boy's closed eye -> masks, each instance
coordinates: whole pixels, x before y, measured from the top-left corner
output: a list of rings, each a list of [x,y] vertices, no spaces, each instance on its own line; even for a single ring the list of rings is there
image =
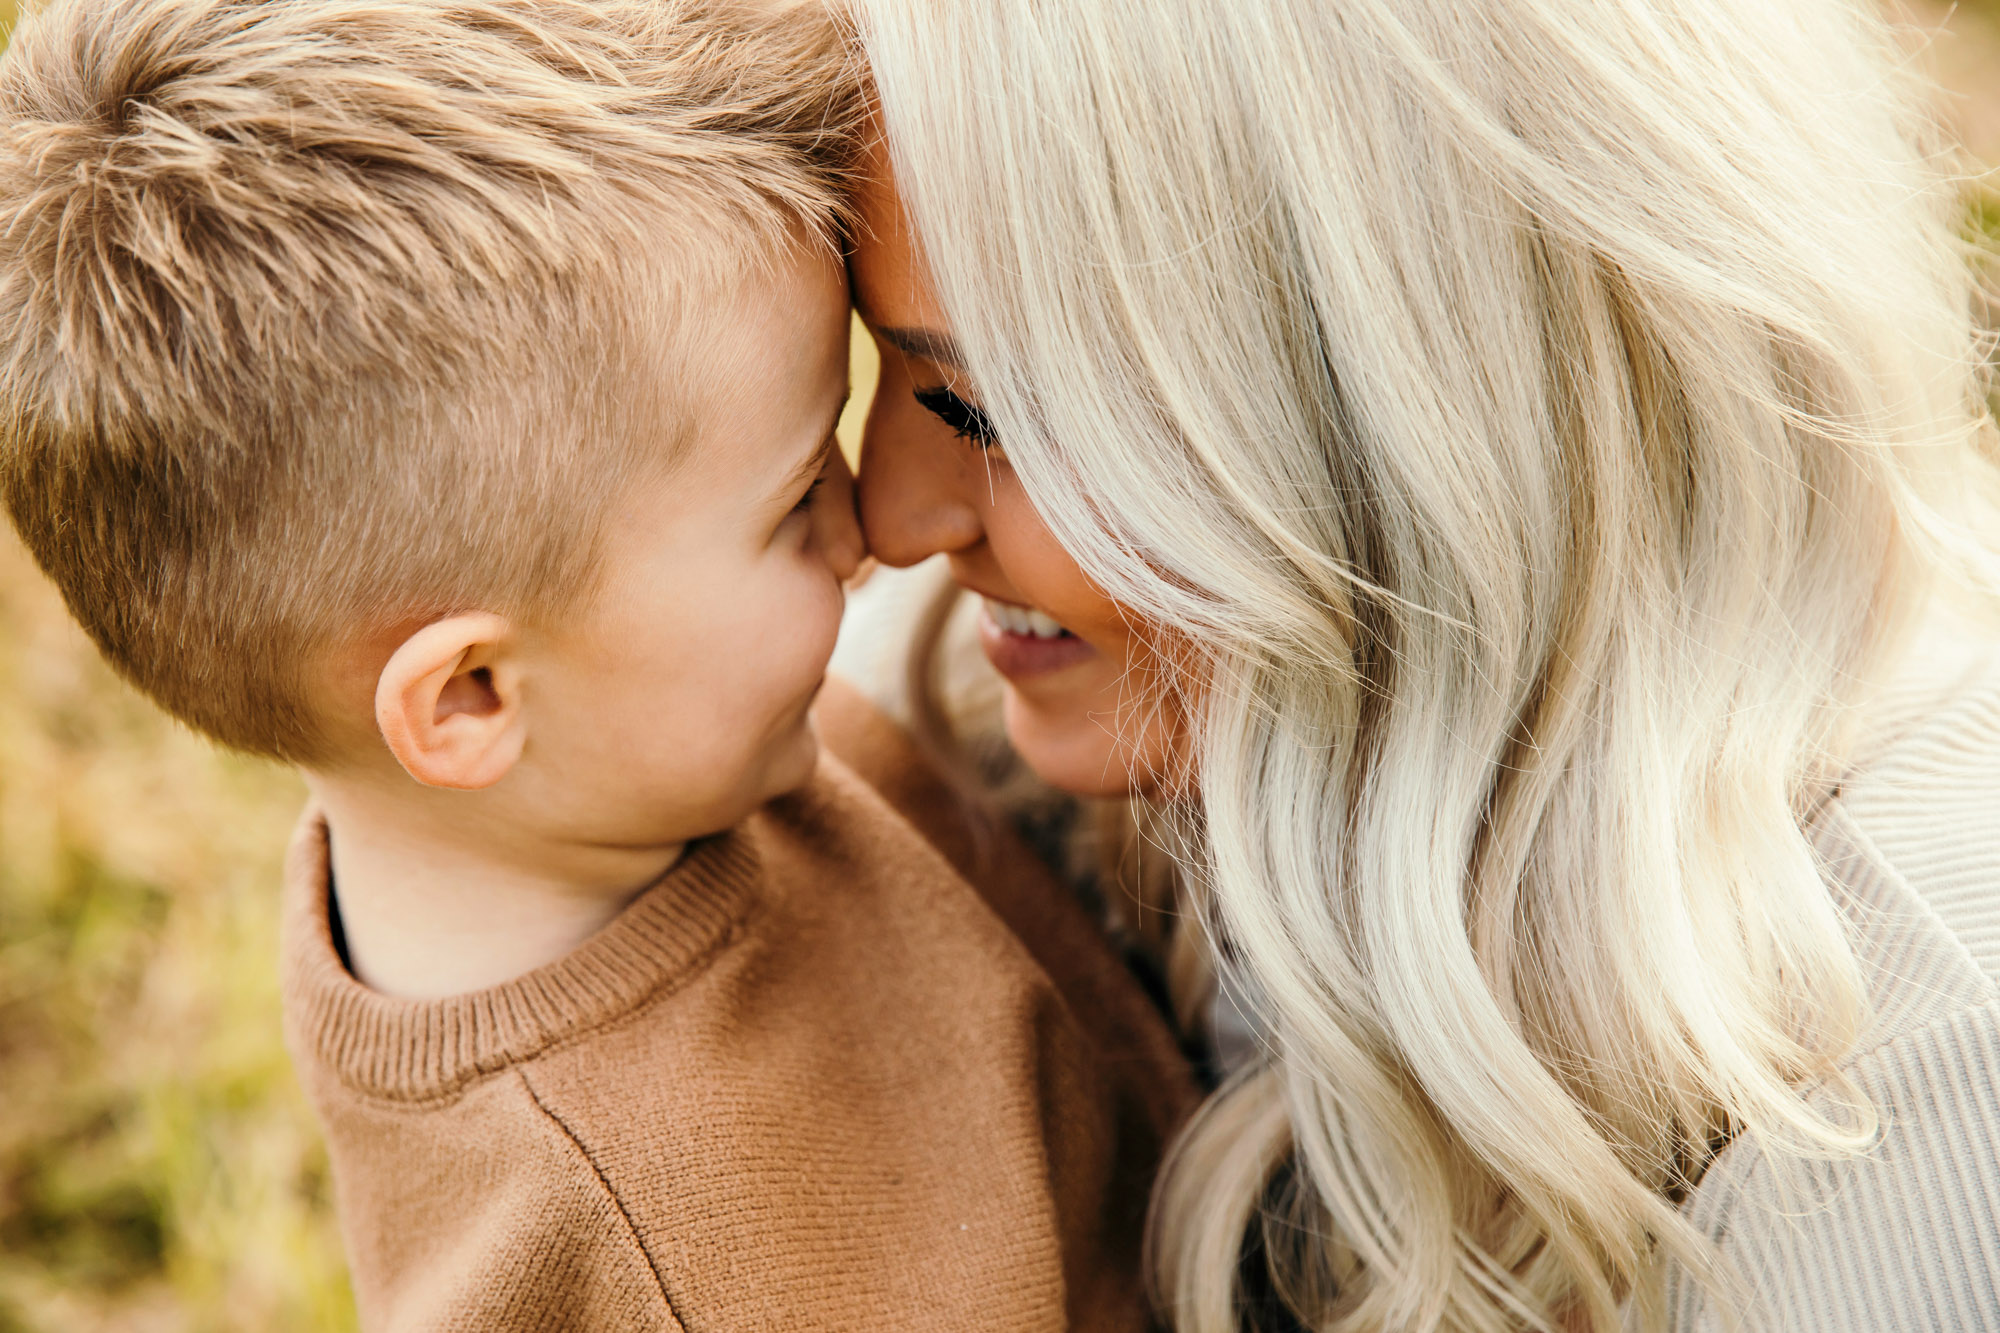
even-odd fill
[[[817,448],[789,473],[778,493],[781,503],[787,503],[779,523],[781,528],[811,511],[815,501],[823,491],[829,461],[838,446],[837,437],[829,430]]]

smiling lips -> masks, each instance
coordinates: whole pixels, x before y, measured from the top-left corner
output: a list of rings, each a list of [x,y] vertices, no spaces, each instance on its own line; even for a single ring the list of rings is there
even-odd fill
[[[982,596],[984,613],[980,619],[980,644],[996,670],[1013,681],[1056,671],[1097,655],[1093,648],[1042,611]]]
[[[1058,639],[1068,633],[1059,623],[1042,611],[999,601],[989,597],[981,597],[986,613],[1002,630],[1010,634],[1028,636],[1045,640]]]

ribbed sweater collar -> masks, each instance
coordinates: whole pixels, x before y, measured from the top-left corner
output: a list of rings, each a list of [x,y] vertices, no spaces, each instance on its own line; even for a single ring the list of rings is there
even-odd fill
[[[692,844],[673,869],[582,945],[553,963],[491,989],[438,1000],[406,1000],[382,995],[357,982],[340,959],[333,937],[327,826],[320,812],[308,808],[294,836],[287,861],[283,977],[290,1036],[301,1055],[331,1071],[357,1090],[393,1099],[416,1100],[448,1095],[479,1077],[614,1021],[685,978],[731,937],[753,902],[762,870],[753,831],[745,828]]]

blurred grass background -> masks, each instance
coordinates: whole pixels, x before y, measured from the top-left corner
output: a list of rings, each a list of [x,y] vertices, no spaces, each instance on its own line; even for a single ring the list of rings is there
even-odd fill
[[[272,1330],[333,1333],[354,1327],[320,1142],[282,1051],[274,961],[280,855],[303,789],[285,770],[222,753],[168,722],[105,670],[8,531],[0,535],[0,1333],[230,1333]],[[1950,110],[1979,160],[2000,164],[2000,0],[1947,6],[1910,0],[1911,21],[1944,29],[1926,54],[1955,93]],[[1968,210],[1968,229],[2000,248],[2000,189],[1990,177]],[[872,348],[856,341],[856,401],[842,432],[851,449],[873,380]],[[0,0],[0,25],[12,23],[14,0]]]

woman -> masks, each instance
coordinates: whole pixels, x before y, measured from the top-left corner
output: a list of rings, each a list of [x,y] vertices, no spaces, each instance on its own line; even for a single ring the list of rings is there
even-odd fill
[[[1887,29],[1838,0],[1069,0],[867,0],[857,8],[886,130],[854,269],[858,305],[885,357],[861,466],[861,508],[873,550],[892,565],[944,552],[959,585],[987,599],[980,637],[1003,677],[1009,739],[1046,781],[1084,795],[1139,795],[1165,814],[1217,966],[1250,1001],[1261,1044],[1190,1127],[1155,1203],[1156,1279],[1175,1328],[1481,1329],[2000,1327],[2000,697],[1991,666],[1943,667],[1938,585],[1997,588],[1966,271],[1917,100]]]

